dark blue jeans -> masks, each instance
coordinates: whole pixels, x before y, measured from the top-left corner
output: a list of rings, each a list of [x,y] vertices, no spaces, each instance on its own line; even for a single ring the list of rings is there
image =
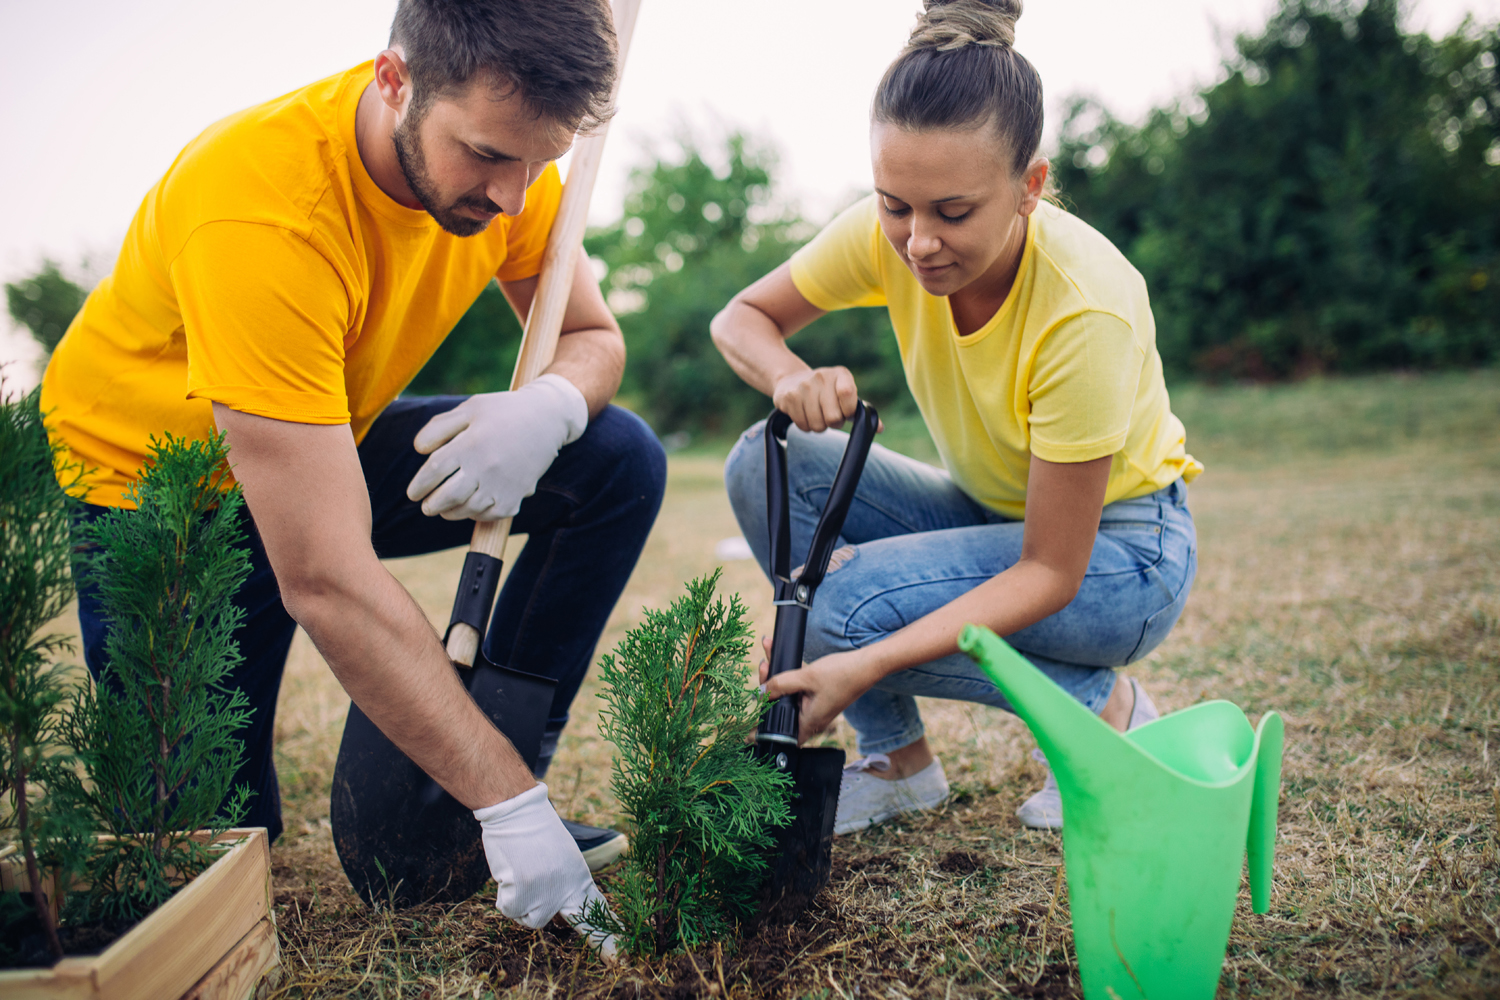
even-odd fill
[[[524,499],[511,531],[529,536],[501,591],[484,642],[490,661],[559,680],[547,732],[553,746],[591,661],[597,641],[633,569],[659,509],[665,485],[666,457],[652,430],[638,417],[613,405],[593,420],[579,440],[563,448],[532,496]],[[279,790],[272,750],[275,709],[283,670],[296,625],[282,605],[276,580],[253,522],[246,524],[252,571],[236,598],[246,617],[235,635],[244,659],[227,684],[244,690],[254,710],[249,728],[241,732],[246,758],[235,779],[254,791],[245,825],[266,827],[274,839],[282,830]],[[426,458],[411,447],[415,434],[433,415],[455,407],[465,396],[398,399],[381,414],[358,449],[370,497],[373,517],[372,544],[380,557],[403,557],[468,545],[474,522],[427,517],[405,494],[407,484]],[[107,624],[93,588],[85,578],[79,585],[79,613],[86,665],[97,680],[104,666]],[[107,509],[91,505],[83,517],[97,518]]]

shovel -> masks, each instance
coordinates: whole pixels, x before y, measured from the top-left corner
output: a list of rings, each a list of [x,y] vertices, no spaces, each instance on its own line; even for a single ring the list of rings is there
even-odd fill
[[[330,818],[337,854],[354,890],[371,906],[388,905],[397,909],[433,902],[458,902],[473,896],[491,876],[473,811],[456,800],[392,744],[356,705],[351,704],[334,771]],[[557,681],[492,664],[481,654],[471,668],[459,668],[460,677],[478,706],[517,749],[529,769],[534,769]]]
[[[368,904],[400,908],[430,902],[457,902],[473,896],[490,877],[479,826],[470,810],[445,791],[381,733],[356,705],[351,705],[334,771],[330,818],[336,851],[352,886]],[[556,681],[491,663],[483,654],[481,642],[497,591],[511,519],[476,523],[445,639],[445,647],[469,694],[534,771],[545,724],[551,710]],[[551,364],[567,305],[590,198],[602,155],[605,129],[577,141],[565,189],[545,249],[538,286],[528,315],[510,388],[514,390],[538,377]],[[614,11],[619,50],[617,88],[641,0],[615,0]]]
[[[779,830],[771,861],[771,872],[762,890],[761,917],[775,921],[788,921],[803,911],[829,880],[831,872],[831,843],[845,758],[843,749],[798,746],[799,706],[796,696],[784,696],[769,707],[757,734],[755,752],[793,779],[792,822]],[[775,410],[767,421],[766,446],[767,507],[770,547],[770,574],[774,582],[776,614],[768,676],[802,668],[807,619],[817,588],[824,577],[851,504],[879,422],[875,407],[860,401],[854,416],[849,440],[812,539],[802,571],[796,579],[791,578],[789,496],[785,438],[792,419],[784,413]]]

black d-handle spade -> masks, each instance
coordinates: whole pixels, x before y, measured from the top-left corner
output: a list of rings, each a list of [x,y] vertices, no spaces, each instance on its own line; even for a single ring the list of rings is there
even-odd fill
[[[798,747],[799,708],[797,697],[785,696],[769,707],[757,734],[755,752],[792,779],[791,823],[779,830],[770,860],[770,874],[762,888],[760,918],[779,922],[795,918],[830,880],[831,848],[845,753],[836,747]],[[855,493],[879,421],[875,409],[861,401],[854,416],[850,437],[814,534],[803,569],[795,580],[791,578],[789,495],[786,450],[790,417],[776,410],[766,422],[766,467],[771,576],[775,585],[776,618],[768,669],[771,676],[802,667],[808,614],[817,588],[825,575]]]
[[[775,588],[776,617],[768,676],[801,668],[805,642],[806,621],[818,586],[823,580],[856,491],[879,421],[875,408],[861,400],[855,412],[846,448],[812,539],[802,571],[794,581],[791,577],[789,488],[785,442],[792,418],[777,409],[767,421],[766,446],[767,505],[770,548],[770,572]],[[799,713],[796,697],[784,696],[771,706],[756,738],[763,743],[797,744]]]

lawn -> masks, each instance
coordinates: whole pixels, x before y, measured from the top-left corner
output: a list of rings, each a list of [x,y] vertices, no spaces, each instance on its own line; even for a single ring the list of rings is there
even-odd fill
[[[1217,697],[1239,703],[1253,719],[1274,707],[1289,724],[1272,911],[1253,916],[1244,893],[1223,972],[1222,996],[1493,996],[1500,992],[1500,793],[1494,756],[1500,753],[1500,372],[1474,374],[1313,382],[1277,388],[1182,388],[1173,399],[1189,430],[1189,447],[1209,468],[1189,491],[1200,542],[1200,572],[1184,617],[1163,647],[1133,667],[1165,712]],[[337,865],[327,820],[330,777],[347,701],[305,636],[298,635],[279,705],[278,742],[288,830],[272,852],[284,971],[272,997],[476,997],[861,997],[1078,996],[1058,835],[1023,830],[1012,811],[1042,780],[1025,725],[996,709],[928,701],[923,712],[955,791],[943,809],[835,841],[833,885],[795,925],[678,959],[606,970],[562,930],[527,931],[502,919],[484,894],[459,906],[373,914],[351,894]],[[647,607],[665,606],[687,580],[716,566],[715,544],[738,533],[719,480],[723,449],[673,455],[667,499],[655,533],[600,646],[611,648]],[[584,687],[549,782],[561,813],[604,825],[620,820],[608,787],[610,747],[598,737],[594,681]],[[446,622],[461,552],[390,563],[438,625]],[[770,622],[770,593],[756,565],[738,560],[725,565],[724,587],[740,592],[763,628]],[[893,421],[889,437],[927,458],[932,446],[910,421]],[[853,751],[847,728],[832,735]]]

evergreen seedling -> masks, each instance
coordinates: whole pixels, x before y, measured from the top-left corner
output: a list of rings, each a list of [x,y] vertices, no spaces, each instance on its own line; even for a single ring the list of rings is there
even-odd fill
[[[114,835],[94,857],[87,903],[90,916],[123,921],[142,917],[171,896],[174,882],[186,882],[213,862],[214,848],[191,834],[204,829],[214,838],[241,820],[250,791],[230,786],[243,757],[243,745],[233,734],[251,718],[246,696],[223,685],[241,659],[233,633],[244,614],[231,600],[251,569],[241,524],[243,503],[238,486],[221,489],[228,473],[223,435],[200,442],[168,436],[164,442],[152,439],[152,453],[129,495],[137,509],[112,509],[85,528],[87,573],[109,625],[106,643],[107,665],[92,696],[84,699],[73,719],[73,738],[92,780],[90,800],[105,829]]]
[[[44,869],[55,872],[61,885],[80,867],[91,840],[90,817],[72,807],[78,783],[71,754],[60,736],[61,714],[74,686],[53,658],[66,645],[61,637],[41,630],[62,612],[72,597],[69,522],[76,504],[59,485],[54,469],[55,453],[45,434],[36,391],[22,397],[6,397],[0,382],[0,807],[0,822],[17,837],[32,893],[32,908],[51,952],[59,958],[64,952],[42,888]],[[26,913],[15,896],[4,907],[13,917]],[[64,467],[64,478],[77,482],[77,468]]]
[[[637,955],[661,954],[726,937],[755,907],[759,888],[769,870],[765,854],[774,842],[774,829],[789,823],[790,780],[747,750],[766,701],[749,683],[752,631],[737,595],[727,605],[713,594],[721,573],[689,583],[686,595],[664,612],[647,611],[644,623],[628,633],[614,654],[601,658],[602,699],[601,731],[617,748],[611,785],[634,826],[632,851],[609,885],[613,913],[600,906],[585,917],[594,926],[614,934],[624,950]]]

